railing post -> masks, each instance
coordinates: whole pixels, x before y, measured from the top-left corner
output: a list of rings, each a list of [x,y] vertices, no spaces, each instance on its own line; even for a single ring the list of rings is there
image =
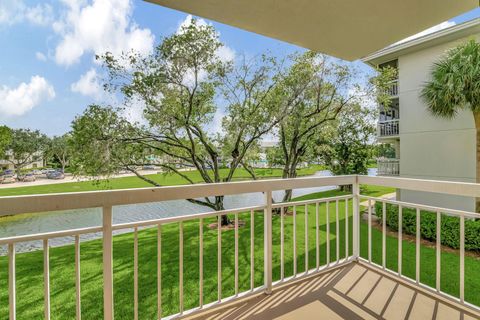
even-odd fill
[[[271,294],[272,290],[272,191],[266,191],[265,194],[264,224],[264,276],[265,294]]]
[[[104,320],[113,320],[114,316],[113,301],[113,247],[112,224],[112,206],[104,206],[103,209],[103,274],[104,286],[103,290],[104,298]]]
[[[359,199],[360,193],[360,186],[358,180],[358,176],[355,176],[355,180],[352,186],[353,202],[353,228],[352,232],[353,232],[352,238],[353,244],[353,256],[356,260],[360,254],[359,246],[360,234],[360,203]]]

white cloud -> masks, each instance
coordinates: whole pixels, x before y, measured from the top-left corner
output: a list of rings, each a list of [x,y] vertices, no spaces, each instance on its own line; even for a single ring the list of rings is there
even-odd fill
[[[55,50],[55,61],[59,64],[67,66],[77,63],[82,56],[87,53],[102,54],[108,51],[116,55],[133,49],[141,54],[147,54],[152,52],[154,43],[154,36],[149,28],[140,28],[131,18],[133,7],[130,0],[102,0],[84,1],[62,0],[67,7],[67,11],[65,15],[53,24],[54,31],[61,36],[61,40]]]
[[[35,6],[26,6],[23,0],[2,0],[0,3],[0,25],[6,25],[10,26],[19,23],[28,22],[37,25],[46,26],[50,24],[53,20],[53,9],[51,5],[43,3],[44,4],[38,4]]]
[[[412,36],[406,38],[394,44],[395,45],[410,41],[435,32],[454,26],[456,23],[453,21],[446,21],[420,32]]]
[[[36,76],[32,76],[29,83],[22,83],[15,88],[11,88],[7,86],[0,86],[0,113],[9,116],[19,116],[26,113],[44,101],[53,99],[55,96],[55,91],[52,85],[49,84],[46,79],[37,75]]]
[[[79,80],[71,85],[71,90],[77,93],[94,98],[96,100],[100,100],[103,96],[103,91],[102,87],[99,82],[97,73],[95,69],[91,68],[90,70],[81,76]]]
[[[35,58],[36,56],[37,60],[42,61],[46,61],[47,59],[46,55],[40,52],[36,52],[35,54]]]

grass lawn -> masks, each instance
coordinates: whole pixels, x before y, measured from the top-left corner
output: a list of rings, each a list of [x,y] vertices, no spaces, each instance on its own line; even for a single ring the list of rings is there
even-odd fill
[[[0,196],[5,196],[26,195],[71,192],[93,191],[97,190],[120,189],[134,188],[151,187],[151,185],[135,176],[114,178],[99,182],[86,181],[62,183],[57,184],[21,187],[0,189]],[[151,174],[146,176],[164,186],[188,184],[188,181],[181,177],[173,174]],[[282,173],[282,169],[273,169],[268,168],[264,169],[254,169],[258,178],[268,178],[281,177]],[[326,169],[322,166],[318,165],[312,165],[312,166],[298,170],[299,176],[312,175],[317,171]],[[251,177],[245,169],[238,168],[234,176],[234,180],[251,179]],[[193,170],[184,173],[195,182],[204,182],[197,170]],[[228,169],[221,169],[220,172],[222,177],[227,175]]]
[[[43,251],[17,254],[17,319],[43,319]],[[52,319],[71,319],[75,317],[74,253],[72,245],[50,249],[50,259]],[[82,319],[98,319],[103,315],[102,280],[102,253],[100,239],[82,243],[81,251],[82,299]],[[133,234],[114,236],[114,273],[115,319],[133,319]],[[141,319],[153,319],[156,315],[156,235],[158,231],[154,228],[139,231],[139,314]],[[163,316],[178,312],[178,272],[178,243],[179,237],[178,224],[162,226],[162,288]],[[199,252],[198,235],[199,221],[184,223],[184,274],[185,310],[198,306]],[[204,221],[204,303],[217,300],[217,232],[206,227],[213,221]],[[239,218],[247,223],[239,231],[239,291],[249,290],[250,284],[250,214],[240,214]],[[222,284],[223,298],[234,294],[234,230],[222,232]],[[442,253],[442,290],[458,296],[458,256],[452,253]],[[478,278],[480,263],[474,258],[466,257],[466,300],[480,305],[480,282]],[[258,212],[255,216],[255,257],[255,286],[263,284],[263,216]],[[305,271],[305,226],[304,205],[297,208],[297,256],[298,272]],[[422,282],[432,286],[435,280],[435,250],[422,246]],[[7,257],[0,257],[0,319],[8,318]],[[285,276],[293,274],[292,238],[293,216],[285,216]],[[277,281],[280,277],[280,217],[273,216],[273,279]],[[315,268],[315,211],[313,205],[308,207],[309,268]],[[411,278],[415,272],[415,243],[403,242],[403,273]],[[320,260],[322,264],[326,262],[326,206],[320,205]],[[387,237],[387,261],[389,268],[396,270],[397,254],[397,238]],[[340,258],[345,256],[345,202],[339,201],[340,233]],[[330,203],[330,223],[331,261],[336,260],[335,213],[335,203]],[[381,264],[381,233],[373,229],[373,260]],[[394,191],[388,188],[369,187],[362,190],[362,194],[376,196]],[[296,200],[336,196],[344,193],[334,190],[301,197]],[[366,223],[361,224],[361,256],[367,256]],[[349,233],[353,229],[351,216],[349,222]],[[352,238],[350,234],[350,252],[352,247]]]

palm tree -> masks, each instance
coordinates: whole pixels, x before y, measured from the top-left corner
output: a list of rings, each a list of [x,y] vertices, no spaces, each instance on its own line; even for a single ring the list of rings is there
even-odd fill
[[[452,49],[439,61],[435,64],[431,74],[431,80],[426,83],[421,93],[421,96],[427,105],[428,110],[435,116],[448,119],[452,119],[462,110],[469,110],[473,113],[476,129],[476,182],[480,184],[480,44],[474,40],[471,40]],[[480,208],[480,198],[476,199],[476,211],[479,212]]]

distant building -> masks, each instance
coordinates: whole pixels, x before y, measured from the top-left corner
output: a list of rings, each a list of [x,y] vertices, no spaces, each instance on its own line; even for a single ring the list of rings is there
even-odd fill
[[[14,161],[13,157],[10,152],[7,152],[7,159],[0,159],[0,171],[7,170],[14,170],[13,159]],[[44,166],[44,160],[42,155],[38,154],[36,157],[36,161],[29,161],[29,163],[23,167],[21,168],[24,169],[32,169],[39,168]]]

